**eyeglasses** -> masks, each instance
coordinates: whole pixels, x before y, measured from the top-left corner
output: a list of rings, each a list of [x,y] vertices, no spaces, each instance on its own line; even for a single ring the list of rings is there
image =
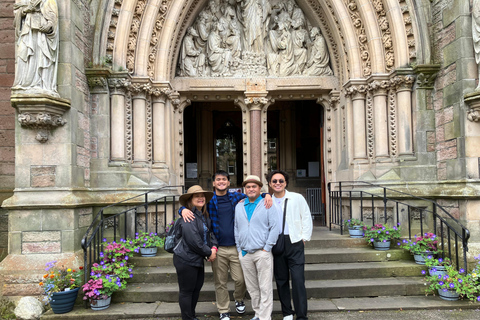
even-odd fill
[[[272,182],[274,184],[278,183],[282,184],[286,181],[282,179],[276,180],[278,179],[273,179]]]

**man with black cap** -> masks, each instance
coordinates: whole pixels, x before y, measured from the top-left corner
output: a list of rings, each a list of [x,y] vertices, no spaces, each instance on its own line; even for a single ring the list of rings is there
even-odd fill
[[[255,313],[253,320],[270,320],[273,307],[273,289],[272,285],[273,269],[273,258],[271,250],[275,244],[278,237],[278,230],[277,226],[278,214],[278,207],[275,205],[268,209],[263,205],[264,199],[260,197],[261,191],[263,184],[258,176],[250,175],[244,180],[243,184],[247,198],[243,203],[239,203],[235,208],[235,226],[234,228],[235,240],[248,291],[251,297],[252,307]]]

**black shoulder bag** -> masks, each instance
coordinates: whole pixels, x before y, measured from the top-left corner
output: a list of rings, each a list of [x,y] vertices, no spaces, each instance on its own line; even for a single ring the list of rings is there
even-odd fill
[[[279,235],[275,245],[272,248],[272,254],[275,255],[280,255],[284,252],[285,248],[285,243],[284,230],[286,217],[286,213],[288,198],[285,201],[283,213],[283,218],[282,231]]]

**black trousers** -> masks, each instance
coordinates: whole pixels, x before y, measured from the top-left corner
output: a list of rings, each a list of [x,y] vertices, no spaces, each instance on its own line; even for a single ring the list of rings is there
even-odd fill
[[[307,319],[307,298],[305,284],[304,266],[305,262],[304,245],[303,241],[292,244],[288,235],[285,235],[285,250],[283,254],[274,256],[274,275],[283,315],[286,316],[296,314],[296,319],[300,320]],[[290,288],[289,284],[290,276],[292,281],[292,295],[290,293]],[[294,311],[291,304],[291,295],[293,297]]]
[[[181,311],[182,320],[191,320],[196,318],[195,310],[199,297],[200,291],[204,282],[204,267],[195,267],[185,264],[178,256],[174,255],[173,259],[174,265],[176,269],[179,287],[179,303]]]

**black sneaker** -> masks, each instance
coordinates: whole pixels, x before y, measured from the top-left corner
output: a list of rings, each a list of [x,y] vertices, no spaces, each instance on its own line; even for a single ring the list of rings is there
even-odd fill
[[[235,302],[236,306],[236,311],[238,314],[242,314],[245,313],[246,309],[245,304],[243,301],[237,301]]]
[[[230,314],[228,313],[224,313],[220,314],[220,320],[230,320]]]

